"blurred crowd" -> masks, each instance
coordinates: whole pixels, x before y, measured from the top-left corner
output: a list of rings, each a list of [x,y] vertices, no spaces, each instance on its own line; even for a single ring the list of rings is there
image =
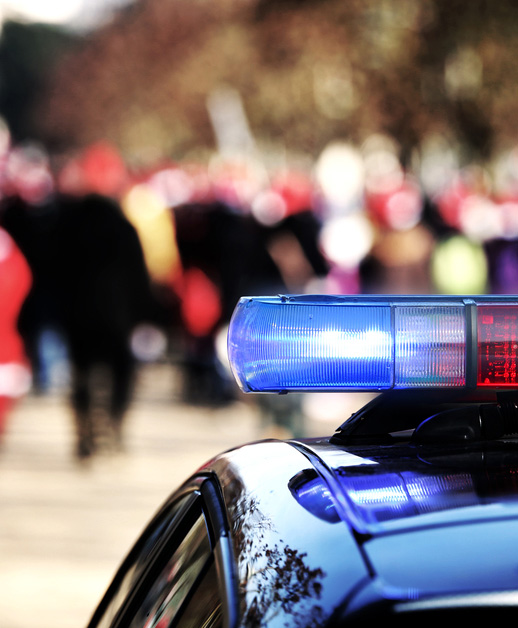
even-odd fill
[[[214,155],[205,161],[163,162],[135,169],[109,143],[97,143],[74,155],[49,155],[42,147],[30,144],[13,145],[5,127],[0,138],[0,265],[1,313],[0,394],[7,402],[0,404],[0,415],[6,416],[9,402],[31,388],[42,393],[69,379],[78,434],[77,455],[86,458],[95,451],[92,414],[99,383],[110,383],[106,401],[114,443],[120,444],[123,418],[131,399],[135,368],[141,361],[174,360],[182,373],[182,399],[187,403],[218,405],[232,401],[237,394],[226,364],[224,334],[237,299],[243,295],[288,293],[509,294],[518,292],[518,151],[510,150],[492,164],[462,164],[458,154],[442,137],[431,138],[403,164],[396,141],[376,134],[360,146],[333,142],[315,159],[279,160],[273,166],[256,157]],[[297,399],[271,401],[262,397],[257,402],[268,419],[296,434]]]

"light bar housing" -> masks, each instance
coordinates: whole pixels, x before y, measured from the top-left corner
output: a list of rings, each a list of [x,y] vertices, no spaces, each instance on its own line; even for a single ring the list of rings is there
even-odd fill
[[[392,389],[518,389],[518,297],[501,296],[373,296],[283,295],[259,297],[243,297],[238,302],[229,327],[228,352],[232,371],[241,389],[246,392],[332,391],[380,391]]]

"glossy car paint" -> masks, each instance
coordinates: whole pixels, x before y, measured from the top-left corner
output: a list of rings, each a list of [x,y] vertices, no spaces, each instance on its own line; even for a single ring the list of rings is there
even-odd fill
[[[407,443],[397,443],[391,446],[349,447],[347,452],[375,463],[369,466],[340,466],[340,455],[336,459],[333,473],[350,510],[349,525],[355,528],[373,577],[372,582],[383,596],[407,601],[447,595],[470,595],[518,589],[518,554],[514,552],[518,533],[518,496],[517,487],[518,451],[516,442],[496,442],[483,445],[422,447]],[[328,444],[318,444],[316,449],[324,457]]]
[[[162,518],[161,531],[169,526],[163,515],[182,496],[193,494],[204,495],[216,524],[215,552],[224,605],[225,626],[341,626],[373,614],[398,612],[400,617],[430,609],[449,612],[462,607],[498,609],[518,608],[518,444],[513,441],[497,441],[486,445],[418,446],[405,439],[386,444],[345,446],[334,444],[328,438],[299,441],[267,441],[236,448],[213,459],[172,495],[158,516]],[[113,623],[105,617],[101,623],[92,622],[89,626],[134,626],[125,622]],[[149,547],[142,546],[137,563],[147,564]],[[126,602],[119,589],[119,600],[111,612],[112,619]]]
[[[209,466],[216,474],[221,485],[229,519],[237,571],[239,607],[239,624],[245,626],[285,626],[286,622],[295,626],[323,626],[344,598],[353,595],[358,583],[369,579],[368,569],[350,527],[344,522],[334,525],[313,515],[300,505],[289,488],[290,482],[302,471],[312,466],[307,456],[292,445],[282,442],[265,442],[241,447],[217,458]]]
[[[382,607],[415,609],[418,602],[440,608],[469,603],[492,606],[518,603],[518,553],[514,552],[518,539],[518,445],[511,441],[469,446],[419,447],[405,440],[386,445],[340,447],[324,439],[288,443],[265,443],[246,446],[216,459],[211,465],[221,482],[230,519],[238,574],[241,625],[322,625]],[[310,510],[289,487],[301,473],[323,486]],[[288,550],[303,558],[299,573],[286,574]]]

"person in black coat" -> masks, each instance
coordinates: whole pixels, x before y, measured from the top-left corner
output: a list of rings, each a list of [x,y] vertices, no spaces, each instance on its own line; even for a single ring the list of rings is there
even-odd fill
[[[131,400],[136,364],[130,345],[132,332],[140,322],[153,320],[158,310],[153,294],[138,235],[114,200],[94,194],[74,198],[56,194],[37,204],[28,203],[17,195],[4,199],[0,222],[11,235],[25,255],[33,273],[33,287],[22,309],[19,327],[34,369],[36,386],[41,372],[39,339],[44,328],[54,328],[62,335],[69,357],[71,376],[71,400],[77,428],[77,456],[82,459],[91,456],[97,447],[94,419],[96,394],[99,390],[98,383],[109,384],[104,411],[109,417],[108,423],[113,441],[119,447],[122,443],[122,423]],[[95,380],[98,368],[104,368],[103,375]]]

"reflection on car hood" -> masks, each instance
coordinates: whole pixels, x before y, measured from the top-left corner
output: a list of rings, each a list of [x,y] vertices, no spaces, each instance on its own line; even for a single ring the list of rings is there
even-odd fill
[[[467,522],[497,520],[518,517],[518,443],[508,441],[468,447],[424,448],[405,443],[386,446],[376,446],[339,448],[326,441],[316,440],[298,444],[314,465],[293,486],[300,502],[316,514],[328,519],[345,520],[360,534],[374,536],[417,528]]]
[[[349,447],[345,450],[337,449],[324,440],[298,445],[312,461],[313,469],[304,470],[290,486],[299,503],[319,517],[334,523],[345,520],[354,530],[364,556],[385,593],[406,599],[425,595],[434,596],[454,593],[516,590],[518,586],[518,556],[515,551],[518,539],[518,445],[514,442],[501,442],[466,448],[426,449],[405,444],[383,447]]]

